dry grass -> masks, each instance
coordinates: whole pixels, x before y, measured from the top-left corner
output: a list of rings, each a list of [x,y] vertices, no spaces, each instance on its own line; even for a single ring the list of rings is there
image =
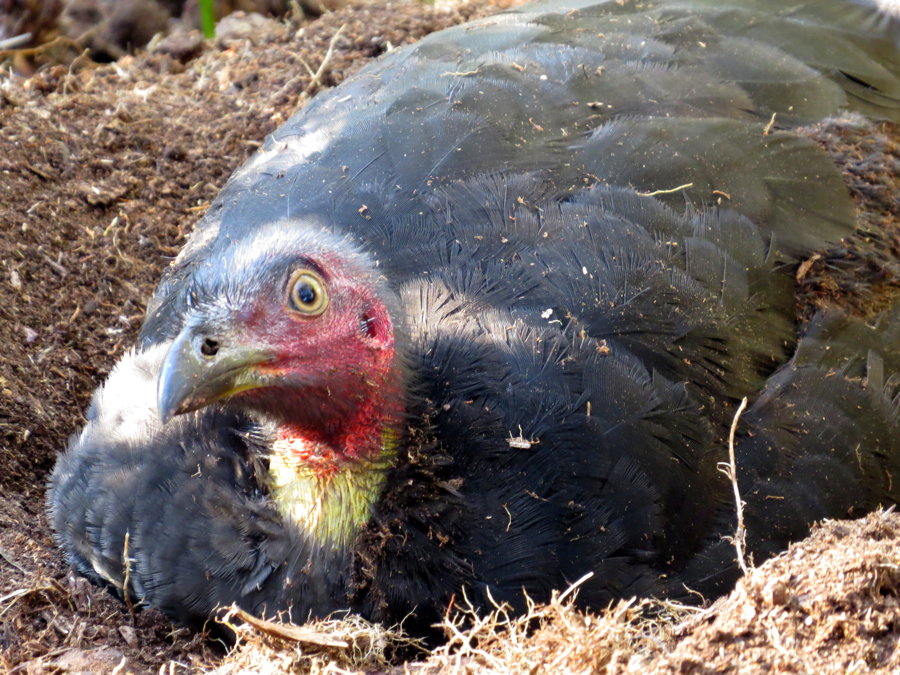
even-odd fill
[[[234,626],[240,642],[212,672],[216,675],[310,673],[385,673],[393,675],[484,675],[515,673],[558,675],[699,674],[754,675],[792,673],[827,675],[900,672],[900,515],[882,510],[856,522],[832,521],[817,527],[811,537],[747,574],[732,594],[703,609],[654,600],[624,600],[595,615],[575,608],[578,583],[543,606],[529,601],[526,614],[516,614],[503,604],[486,613],[476,610],[466,597],[442,623],[448,642],[413,661],[391,666],[390,656],[414,644],[397,629],[385,629],[354,617],[311,624],[301,627],[258,621]]]
[[[443,626],[450,640],[434,651],[422,672],[447,675],[506,673],[512,672],[584,675],[596,673],[637,672],[654,658],[667,652],[672,645],[674,628],[679,620],[698,610],[673,603],[633,599],[620,601],[599,614],[582,613],[574,605],[575,595],[555,593],[549,605],[538,605],[529,599],[527,612],[523,615],[514,614],[503,604],[483,617],[469,605],[452,617],[446,618]]]
[[[635,672],[672,649],[678,624],[701,610],[673,603],[632,599],[619,602],[599,614],[584,613],[576,608],[577,584],[562,593],[555,593],[549,604],[541,605],[529,600],[526,614],[517,614],[504,604],[485,614],[476,610],[464,595],[462,605],[447,615],[442,625],[448,642],[429,653],[422,650],[420,660],[393,667],[388,655],[419,646],[398,628],[386,629],[353,616],[299,626],[255,619],[239,610],[232,610],[223,622],[235,631],[239,641],[220,665],[209,672],[215,675],[233,675],[249,672],[271,675],[287,673],[325,673],[386,672],[423,675],[464,675],[521,672],[533,675]],[[243,622],[234,624],[232,616]]]

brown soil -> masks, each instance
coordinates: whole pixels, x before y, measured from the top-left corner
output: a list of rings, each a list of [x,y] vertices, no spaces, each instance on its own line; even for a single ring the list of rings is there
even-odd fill
[[[306,24],[267,22],[253,29],[253,38],[205,42],[199,56],[185,64],[165,53],[132,55],[99,67],[65,44],[7,55],[0,72],[0,400],[0,671],[148,673],[220,664],[221,649],[172,626],[153,610],[130,615],[128,608],[70,573],[55,550],[43,507],[44,481],[67,437],[81,426],[90,394],[133,341],[159,275],[230,174],[281,123],[322,87],[335,85],[386,49],[415,41],[427,33],[496,9],[486,0],[452,8],[404,4],[349,8]],[[684,672],[857,672],[898,666],[897,556],[890,558],[900,527],[897,517],[827,527],[803,544],[806,557],[789,554],[767,572],[755,572],[730,599],[741,611],[717,610],[679,637],[666,628],[667,649],[684,657],[677,668],[639,645],[645,626],[631,608],[614,620],[638,630],[613,659],[580,661],[589,672],[651,672],[658,668]],[[824,252],[800,269],[801,317],[825,303],[838,303],[869,315],[888,305],[898,285],[900,164],[897,127],[847,117],[807,132],[833,154],[860,206],[860,233],[850,241]],[[760,605],[772,578],[780,579],[791,599],[775,607]],[[814,581],[821,591],[800,590],[808,559],[828,560]],[[312,81],[304,62],[316,72],[337,29],[346,24],[318,84]],[[581,644],[600,655],[601,648],[574,633],[554,640]],[[861,556],[877,548],[889,562],[864,564]],[[852,571],[865,567],[866,588],[854,586]],[[551,658],[536,662],[534,672],[555,672]],[[743,666],[736,659],[740,649],[753,651]],[[465,667],[480,670],[477,656],[469,656]],[[814,649],[828,649],[819,661],[807,655]],[[15,75],[38,68],[32,77]]]

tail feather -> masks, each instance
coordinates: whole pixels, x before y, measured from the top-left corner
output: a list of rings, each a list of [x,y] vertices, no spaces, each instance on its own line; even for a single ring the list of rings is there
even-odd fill
[[[836,310],[822,311],[813,319],[792,360],[770,377],[760,397],[741,418],[735,446],[739,490],[743,501],[747,553],[759,562],[808,535],[810,527],[819,520],[853,517],[900,501],[900,434],[898,428],[898,385],[900,381],[900,308],[882,315],[874,326]],[[728,587],[736,575],[734,546],[725,538],[735,531],[735,508],[725,507],[706,551],[693,560],[681,577],[690,588],[712,595]]]
[[[751,518],[771,529],[772,522],[783,520],[788,524],[783,533],[793,536],[796,528],[805,532],[809,519],[849,517],[900,500],[900,443],[896,389],[900,374],[900,309],[884,314],[873,327],[834,309],[816,315],[791,362],[771,377],[763,393],[744,418],[747,427],[736,449],[740,483]],[[773,539],[773,532],[757,531],[755,538]]]

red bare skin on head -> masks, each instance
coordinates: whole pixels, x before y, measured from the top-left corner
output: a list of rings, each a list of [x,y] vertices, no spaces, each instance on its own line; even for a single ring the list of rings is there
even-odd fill
[[[283,419],[275,449],[287,451],[306,466],[324,474],[336,472],[345,462],[375,457],[382,452],[384,430],[396,428],[402,416],[401,376],[394,360],[394,333],[390,315],[369,279],[350,275],[339,259],[314,260],[311,266],[321,277],[327,290],[328,304],[321,314],[308,316],[291,308],[289,287],[276,296],[260,298],[243,323],[242,338],[249,343],[262,344],[272,349],[277,356],[273,361],[256,367],[259,372],[286,383],[237,394],[238,398],[251,398]]]

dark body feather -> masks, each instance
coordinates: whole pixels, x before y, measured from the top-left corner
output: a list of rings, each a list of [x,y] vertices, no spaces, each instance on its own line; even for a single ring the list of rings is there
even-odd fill
[[[824,0],[787,7],[777,2],[614,2],[532,6],[437,34],[387,56],[294,116],[231,179],[160,285],[148,312],[137,353],[127,356],[95,398],[86,428],[60,459],[50,486],[51,520],[74,567],[122,591],[128,535],[129,594],[161,608],[179,622],[201,623],[215,606],[237,603],[259,614],[290,608],[295,621],[349,607],[369,617],[425,630],[462,586],[477,603],[490,596],[522,606],[522,589],[538,600],[592,572],[579,601],[596,609],[617,596],[724,592],[737,576],[733,547],[721,538],[734,528],[733,495],[716,465],[727,457],[727,431],[742,396],[751,399],[738,431],[737,458],[749,529],[748,547],[758,561],[806,534],[814,520],[861,514],[900,497],[900,452],[893,401],[900,318],[884,317],[875,329],[832,312],[818,315],[798,348],[790,261],[851,232],[855,214],[840,175],[820,149],[786,130],[847,108],[900,119],[900,28],[867,5]],[[267,455],[274,433],[271,420],[218,403],[161,425],[155,409],[156,379],[165,351],[198,306],[224,296],[232,306],[251,301],[267,276],[307,248],[324,248],[371,265],[391,308],[408,377],[404,437],[370,518],[348,551],[326,547],[288,526],[267,495]]]

